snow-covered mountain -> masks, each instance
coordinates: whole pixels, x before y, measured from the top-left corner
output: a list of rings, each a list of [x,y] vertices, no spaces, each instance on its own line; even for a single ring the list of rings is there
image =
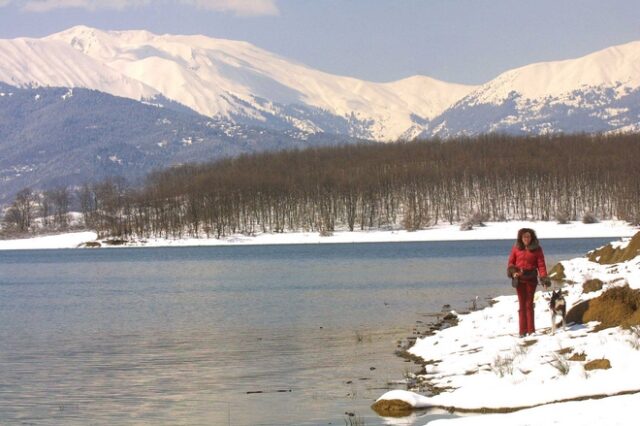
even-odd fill
[[[431,122],[422,136],[442,136],[471,135],[492,132],[523,134],[625,131],[640,131],[640,41],[608,48],[576,59],[560,61],[537,63],[508,71],[471,92]]]
[[[80,26],[40,39],[0,40],[0,80],[10,84],[74,87],[89,88],[137,100],[150,99],[158,94],[184,105],[205,116],[227,118],[244,123],[284,129],[288,127],[308,132],[344,133],[351,136],[381,140],[394,140],[400,137],[413,137],[424,129],[424,124],[471,91],[474,86],[447,83],[421,76],[390,83],[375,83],[328,74],[283,58],[244,42],[216,39],[200,36],[156,35],[146,31],[105,31]]]
[[[82,25],[41,39],[0,40],[0,82],[19,87],[50,87],[85,88],[171,108],[186,108],[211,118],[303,135],[324,133],[385,141],[417,137],[472,135],[490,132],[516,133],[640,131],[640,41],[613,47],[576,59],[535,64],[511,70],[479,87],[447,83],[424,76],[416,76],[389,83],[376,83],[325,73],[276,55],[245,42],[217,39],[201,36],[158,35],[145,31],[103,31]]]
[[[11,40],[0,40],[0,81],[17,87],[38,86],[80,88],[88,88],[119,96],[140,100],[154,97],[161,93],[140,81],[126,76],[121,72],[104,66],[104,64],[73,48],[66,43],[57,40],[19,38]]]

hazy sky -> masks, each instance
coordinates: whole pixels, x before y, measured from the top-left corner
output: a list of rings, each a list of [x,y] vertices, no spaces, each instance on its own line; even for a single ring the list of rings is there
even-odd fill
[[[486,82],[506,70],[534,62],[573,58],[610,46],[640,39],[640,0],[0,0],[0,38],[40,37],[80,24],[106,29],[145,29],[156,33],[203,34],[213,37],[248,41],[260,47],[326,72],[374,81],[391,81],[418,74],[426,75],[446,81],[476,84]]]

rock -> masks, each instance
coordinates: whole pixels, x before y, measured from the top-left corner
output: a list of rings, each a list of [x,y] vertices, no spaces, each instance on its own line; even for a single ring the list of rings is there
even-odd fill
[[[379,415],[385,417],[404,417],[411,414],[414,408],[408,403],[404,401],[400,400],[379,400],[370,407]]]
[[[457,319],[457,316],[453,313],[449,313],[443,317],[443,321],[451,321]]]
[[[128,241],[123,239],[113,238],[115,239],[110,239],[104,240],[104,244],[114,246],[126,245],[125,244],[129,242]]]
[[[566,279],[566,277],[564,271],[564,267],[561,263],[557,263],[549,272],[548,275],[551,280],[557,281],[561,281]]]

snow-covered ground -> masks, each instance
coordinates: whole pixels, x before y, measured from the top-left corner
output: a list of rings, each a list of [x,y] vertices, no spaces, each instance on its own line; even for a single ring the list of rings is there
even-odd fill
[[[588,426],[599,425],[603,426],[628,425],[636,425],[638,421],[632,407],[637,407],[640,402],[640,394],[633,394],[606,398],[604,399],[556,404],[551,404],[507,414],[491,414],[479,416],[462,417],[457,419],[445,420],[437,420],[430,422],[428,426],[506,426],[529,425],[557,425]]]
[[[467,231],[461,231],[459,225],[439,225],[424,230],[409,232],[403,230],[357,231],[352,232],[344,231],[334,232],[332,236],[321,236],[316,232],[266,233],[250,236],[239,234],[216,239],[210,238],[155,239],[137,240],[116,247],[205,246],[250,245],[341,243],[397,242],[418,241],[496,240],[514,239],[519,228],[528,227],[535,229],[540,239],[563,238],[612,237],[626,237],[632,235],[639,230],[622,221],[604,221],[593,224],[585,224],[577,222],[561,225],[555,222],[540,222],[510,221],[508,222],[488,222],[483,226]],[[61,248],[76,247],[82,243],[95,240],[96,233],[75,233],[55,236],[41,237],[19,240],[0,240],[0,249]]]
[[[31,238],[8,240],[0,240],[0,250],[14,250],[37,249],[54,249],[75,248],[82,244],[97,239],[97,233],[88,231],[90,232],[78,232],[54,235],[43,236]]]
[[[542,290],[536,294],[535,310],[537,334],[524,338],[518,338],[517,299],[515,295],[497,297],[494,305],[485,309],[460,316],[458,325],[442,330],[431,336],[419,339],[409,352],[435,363],[427,364],[424,379],[446,391],[436,395],[426,396],[400,390],[385,393],[379,399],[404,401],[415,407],[452,407],[463,410],[526,408],[509,414],[477,415],[455,419],[435,420],[428,425],[541,425],[556,424],[589,425],[595,424],[624,425],[638,424],[632,408],[640,403],[640,393],[614,396],[623,392],[640,392],[640,328],[627,330],[617,327],[596,331],[597,322],[570,325],[564,330],[560,328],[553,336],[550,332],[551,318],[547,300],[550,295]],[[640,288],[640,255],[631,260],[613,265],[601,265],[580,257],[562,262],[566,279],[574,283],[564,285],[568,307],[600,295],[610,287],[627,284],[634,289]],[[605,283],[602,290],[584,293],[582,283],[595,277]],[[610,368],[590,370],[584,368],[588,362],[602,359],[610,360]],[[606,396],[606,398],[566,402],[573,399]],[[625,242],[617,242],[613,247],[624,247]]]

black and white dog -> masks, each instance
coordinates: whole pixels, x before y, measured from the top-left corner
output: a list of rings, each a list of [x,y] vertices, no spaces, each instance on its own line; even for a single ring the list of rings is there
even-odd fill
[[[556,326],[556,317],[560,316],[562,323],[563,330],[566,329],[566,301],[563,292],[560,290],[553,290],[549,303],[549,305],[551,312],[551,335],[555,334]]]

